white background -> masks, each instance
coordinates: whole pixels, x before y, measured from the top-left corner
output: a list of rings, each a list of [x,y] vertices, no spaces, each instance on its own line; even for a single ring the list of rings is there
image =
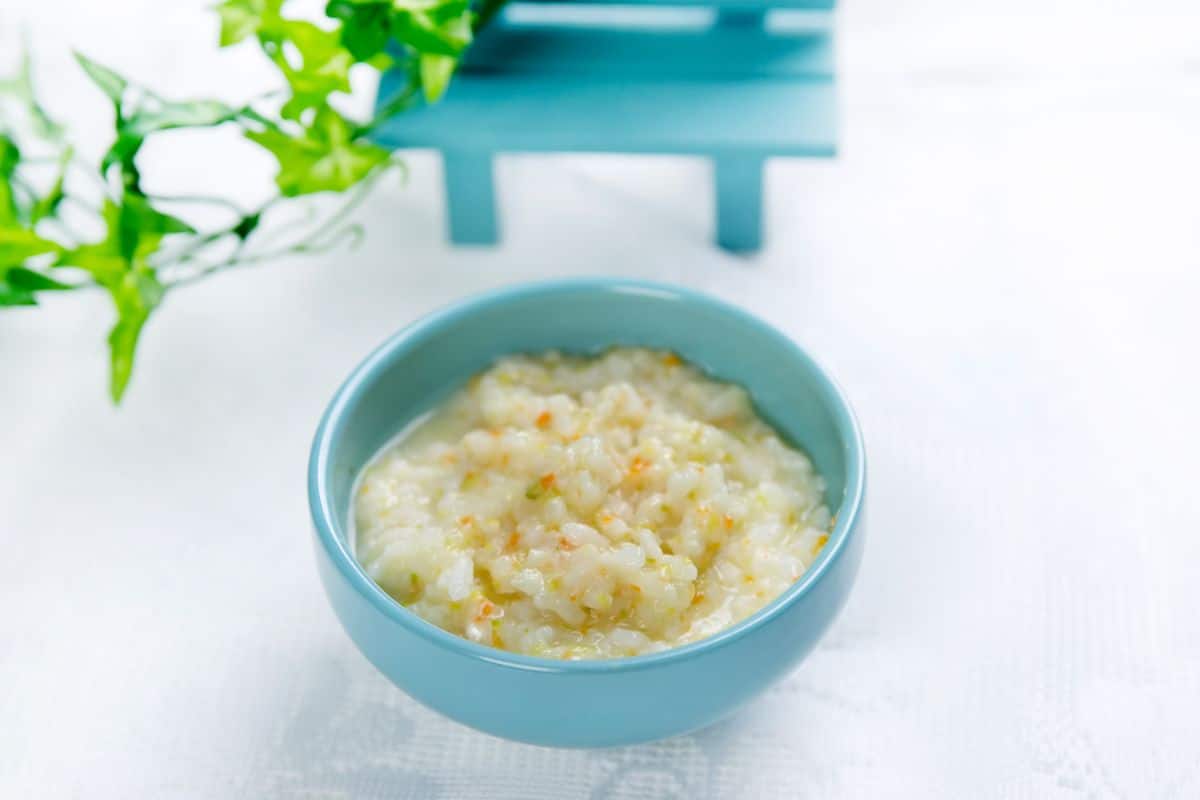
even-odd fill
[[[840,13],[845,150],[836,163],[773,162],[768,176],[769,246],[757,259],[735,258],[712,249],[708,168],[687,159],[511,157],[499,165],[506,243],[495,251],[444,246],[437,159],[414,156],[407,188],[391,182],[363,211],[369,238],[361,249],[230,274],[172,296],[147,329],[133,385],[121,410],[108,406],[103,341],[112,314],[102,297],[57,297],[42,310],[0,314],[0,798],[399,797],[403,798],[1194,797],[1200,794],[1200,187],[1200,8],[1193,2],[861,0]],[[334,386],[366,351],[399,326],[466,293],[523,279],[600,272],[676,281],[738,302],[785,329],[827,363],[855,402],[869,442],[871,526],[864,568],[847,610],[815,654],[770,695],[713,729],[656,745],[595,752],[542,750],[477,735],[417,706],[372,669],[341,633],[315,578],[302,478],[311,432]],[[10,65],[20,23],[27,23],[51,106],[98,147],[107,124],[104,105],[68,59],[72,45],[171,94],[243,98],[274,81],[254,50],[216,51],[214,18],[199,2],[8,0],[0,14],[0,55]],[[249,203],[268,192],[271,164],[229,135],[165,139],[147,153],[145,171],[159,191],[223,190]]]

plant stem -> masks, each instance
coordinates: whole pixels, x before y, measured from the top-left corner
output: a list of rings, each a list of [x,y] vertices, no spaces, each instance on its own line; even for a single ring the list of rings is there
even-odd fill
[[[415,76],[410,76],[409,82],[405,88],[385,103],[367,123],[355,130],[354,135],[356,139],[368,136],[375,131],[378,127],[410,106],[419,92],[419,82]]]
[[[209,246],[228,237],[237,235],[236,229],[245,218],[255,216],[260,217],[282,199],[277,194],[265,202],[254,212],[247,215],[231,203],[227,205],[239,212],[239,219],[233,224],[225,228],[201,235],[191,241],[177,253],[165,257],[157,266],[161,268],[182,265],[196,260],[196,255]],[[239,238],[239,244],[235,249],[233,257],[240,253],[245,241]],[[175,198],[182,200],[198,200],[204,198]],[[215,198],[213,202],[221,202]],[[157,198],[170,200],[172,198]]]
[[[166,283],[169,289],[190,285],[221,271],[236,267],[261,263],[290,255],[322,251],[337,244],[338,239],[348,234],[356,235],[359,230],[357,226],[351,226],[337,230],[364,201],[380,178],[394,162],[389,162],[364,179],[355,187],[351,196],[338,210],[313,230],[295,242],[269,251],[254,253],[243,253],[245,242],[241,240],[233,252],[226,258],[201,268],[191,274]],[[192,250],[185,259],[177,258],[162,266],[180,265],[191,260]],[[332,233],[332,238],[325,242],[320,241]],[[229,230],[221,235],[229,235]]]
[[[146,194],[147,198],[155,202],[210,205],[220,206],[232,211],[240,217],[248,216],[239,205],[225,198],[204,196],[174,195],[168,195]]]

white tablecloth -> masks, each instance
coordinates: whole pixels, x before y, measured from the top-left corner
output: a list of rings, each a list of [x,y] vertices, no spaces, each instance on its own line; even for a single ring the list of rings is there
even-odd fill
[[[507,237],[500,249],[447,249],[442,240],[438,160],[416,155],[407,187],[388,184],[363,212],[369,236],[361,249],[229,274],[173,296],[150,324],[125,406],[108,406],[103,341],[111,314],[102,297],[54,297],[44,310],[0,315],[0,798],[396,797],[411,798],[1176,797],[1200,795],[1200,466],[1200,313],[1200,12],[1193,3],[859,1],[843,10],[844,154],[834,163],[772,162],[768,179],[769,246],[758,258],[735,258],[712,249],[708,168],[687,159],[511,157],[498,167]],[[528,278],[607,272],[679,282],[740,303],[789,332],[832,368],[856,405],[869,443],[871,526],[864,568],[848,608],[816,653],[769,695],[718,727],[657,745],[592,752],[546,750],[491,739],[444,720],[401,694],[354,650],[328,609],[314,573],[303,481],[309,436],[334,386],[371,346],[418,315],[474,291]],[[201,2],[19,0],[0,10],[1,55],[9,62],[19,23],[28,23],[52,105],[99,145],[104,106],[68,60],[71,45],[174,94],[240,97],[273,81],[253,51],[216,52],[212,17]],[[271,166],[234,137],[181,134],[146,151],[146,173],[161,191],[223,189],[247,200],[266,193]]]

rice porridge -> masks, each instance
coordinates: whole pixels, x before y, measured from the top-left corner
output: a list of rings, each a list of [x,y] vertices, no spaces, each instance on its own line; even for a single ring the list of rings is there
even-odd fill
[[[382,451],[362,474],[355,496],[356,552],[361,565],[385,591],[420,617],[472,641],[524,654],[566,659],[622,657],[654,652],[707,637],[765,606],[804,573],[826,542],[832,519],[823,501],[823,482],[806,456],[784,443],[756,414],[744,389],[709,378],[671,353],[621,347],[593,359],[549,354],[504,358]]]

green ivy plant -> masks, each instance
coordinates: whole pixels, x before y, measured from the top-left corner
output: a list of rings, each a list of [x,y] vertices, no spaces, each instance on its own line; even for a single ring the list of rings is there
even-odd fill
[[[101,290],[110,297],[117,318],[108,335],[111,398],[118,403],[127,389],[144,324],[174,290],[223,270],[291,254],[323,251],[359,233],[346,219],[380,175],[398,164],[393,154],[370,141],[370,133],[386,120],[418,103],[438,101],[475,32],[499,10],[501,0],[330,0],[323,25],[284,16],[284,0],[225,0],[218,7],[222,48],[253,41],[280,72],[286,87],[235,107],[215,100],[170,100],[77,52],[78,65],[113,105],[114,138],[97,165],[81,159],[65,133],[36,97],[27,53],[14,76],[0,81],[0,309],[35,305],[45,293]],[[162,197],[144,190],[137,156],[149,138],[166,130],[234,126],[277,160],[276,196],[249,210],[221,197]],[[404,89],[381,105],[372,119],[356,122],[337,110],[331,101],[350,92],[349,73],[356,64],[407,75]],[[260,226],[267,211],[293,198],[320,193],[346,193],[346,199],[333,211],[291,231],[286,241],[264,245]],[[180,216],[180,209],[204,203],[228,211],[229,223],[201,230]]]

